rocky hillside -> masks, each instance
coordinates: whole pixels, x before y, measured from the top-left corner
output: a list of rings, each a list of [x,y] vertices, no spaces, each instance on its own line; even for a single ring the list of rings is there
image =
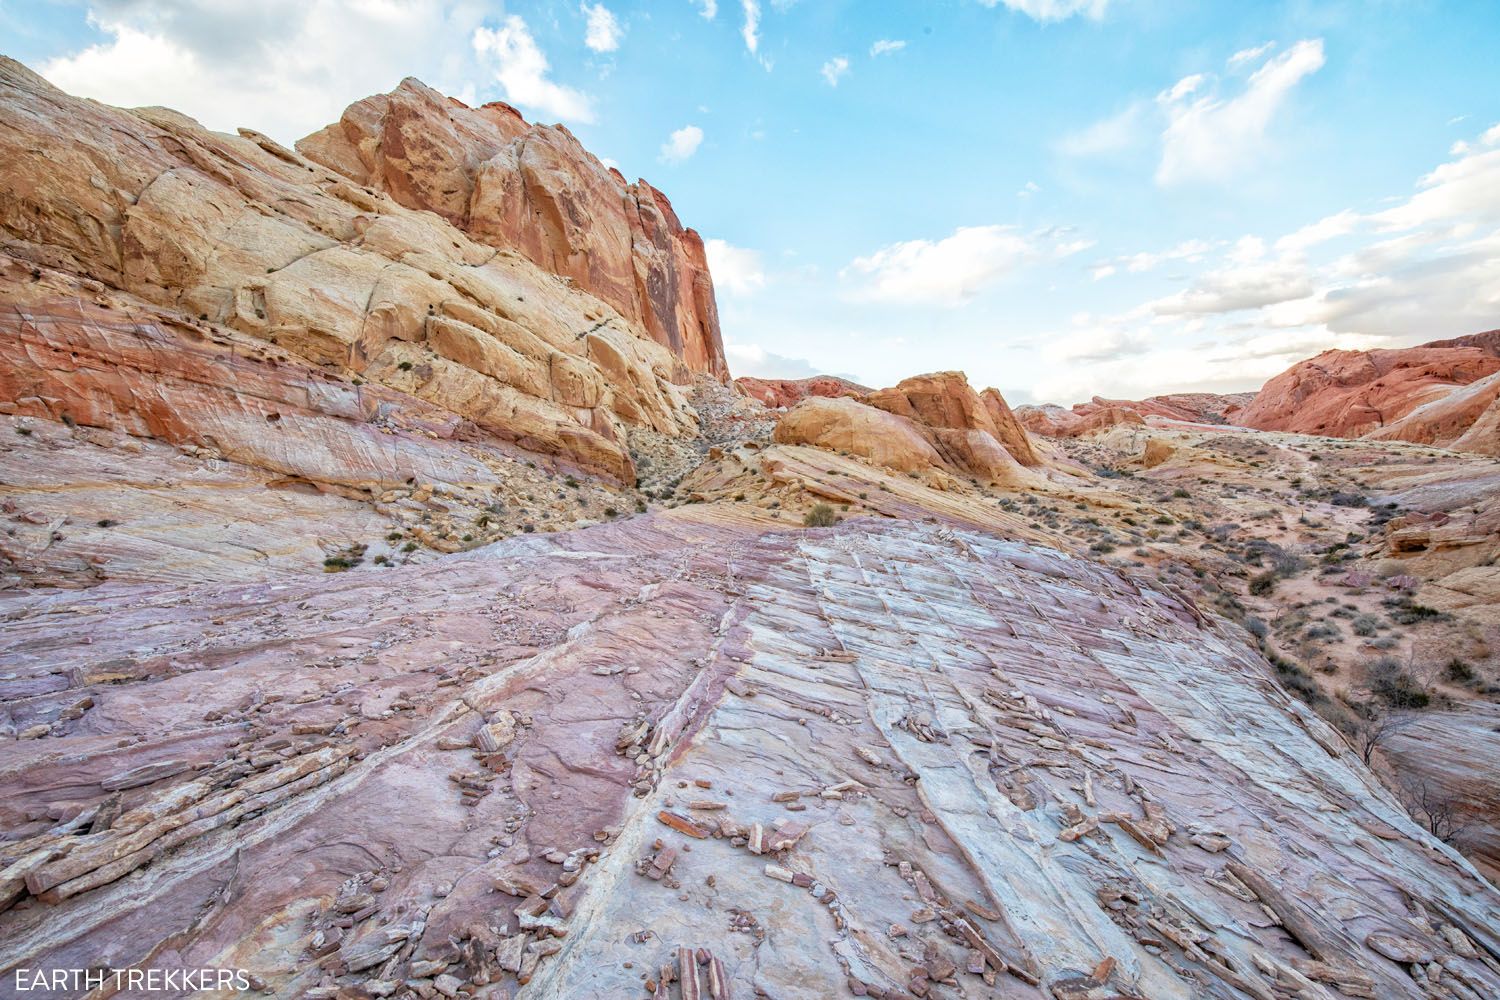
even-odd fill
[[[0,416],[7,423],[0,458],[7,482],[37,487],[5,502],[12,529],[0,542],[10,573],[44,582],[273,572],[332,559],[393,534],[389,556],[493,536],[492,525],[527,530],[638,504],[618,491],[636,481],[633,450],[699,433],[690,397],[692,377],[726,378],[712,291],[696,234],[680,226],[664,197],[643,184],[627,186],[560,129],[528,126],[506,107],[466,108],[414,82],[354,106],[339,124],[304,142],[311,159],[253,132],[218,135],[167,109],[120,110],[66,96],[18,63],[0,61]],[[605,492],[549,510],[572,473],[594,477]]]
[[[1500,456],[1500,334],[1499,330],[1402,349],[1362,351],[1328,351],[1302,362],[1268,382],[1234,421],[1248,427],[1332,436],[1407,441]]]

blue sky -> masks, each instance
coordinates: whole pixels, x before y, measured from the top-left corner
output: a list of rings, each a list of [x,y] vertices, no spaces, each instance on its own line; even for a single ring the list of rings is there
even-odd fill
[[[334,119],[345,104],[412,75],[470,102],[504,98],[540,121],[564,121],[594,152],[667,191],[683,219],[710,239],[726,340],[734,373],[798,376],[827,370],[880,386],[919,372],[956,367],[1018,402],[1251,388],[1294,361],[1328,347],[1396,346],[1500,326],[1500,3],[1426,0],[1199,2],[1192,0],[955,0],[925,3],[709,0],[498,3],[437,0],[94,0],[0,0],[0,47],[71,91],[121,105],[169,104],[220,130],[247,124],[288,142]]]

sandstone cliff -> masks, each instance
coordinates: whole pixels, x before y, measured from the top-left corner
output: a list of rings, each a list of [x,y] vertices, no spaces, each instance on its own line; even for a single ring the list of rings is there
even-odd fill
[[[1366,437],[1408,441],[1496,454],[1500,444],[1481,432],[1473,437],[1464,437],[1500,399],[1500,349],[1500,330],[1403,349],[1360,351],[1328,351],[1298,364],[1267,382],[1249,405],[1234,419],[1245,427],[1342,437]]]
[[[379,493],[420,473],[442,481],[465,476],[438,457],[388,462],[410,420],[480,448],[530,452],[628,484],[635,475],[625,436],[634,427],[673,437],[697,427],[682,384],[692,370],[724,375],[712,290],[695,235],[679,225],[665,200],[641,185],[627,191],[561,130],[533,129],[496,107],[471,112],[414,82],[350,109],[338,134],[351,135],[374,115],[384,131],[343,148],[326,132],[308,148],[370,156],[378,177],[339,160],[340,173],[251,132],[217,135],[163,108],[123,111],[69,97],[8,59],[0,66],[0,247],[5,257],[5,411],[217,450],[226,458],[270,471]],[[444,163],[467,163],[509,134],[514,141],[478,163],[477,191],[529,177],[510,200],[497,195],[483,212],[437,198],[460,180]],[[543,179],[530,152],[559,150]],[[371,433],[399,439],[370,452]]]
[[[381,190],[406,207],[434,212],[484,245],[514,249],[549,272],[566,277],[643,328],[692,370],[728,379],[716,306],[702,239],[694,230],[683,227],[666,196],[642,180],[628,185],[617,170],[604,167],[565,127],[527,124],[516,109],[498,102],[472,109],[409,78],[393,91],[357,102],[334,124],[296,143],[300,154],[361,184]]]

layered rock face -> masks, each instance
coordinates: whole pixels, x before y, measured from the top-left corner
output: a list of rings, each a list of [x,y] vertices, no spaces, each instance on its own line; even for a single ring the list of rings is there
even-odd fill
[[[1402,440],[1494,454],[1500,451],[1500,442],[1486,432],[1500,424],[1500,377],[1500,331],[1489,332],[1405,349],[1362,351],[1328,351],[1297,365],[1267,382],[1254,399],[1236,418],[1237,423],[1252,428],[1336,436]]]
[[[790,444],[808,444],[856,454],[890,468],[911,472],[937,467],[1007,485],[1025,485],[1036,478],[1028,469],[1042,464],[1025,430],[995,389],[976,394],[961,372],[944,372],[907,378],[895,387],[869,392],[863,399],[808,397],[784,414],[775,431],[775,441]]]
[[[432,211],[483,244],[513,249],[546,270],[569,279],[641,327],[693,371],[728,379],[713,289],[702,240],[694,230],[683,227],[666,196],[642,180],[632,185],[589,153],[565,127],[528,124],[514,108],[499,102],[472,109],[409,78],[391,93],[370,97],[351,106],[338,122],[296,143],[298,153],[363,185],[381,190],[406,207]]]
[[[1141,400],[1116,400],[1095,396],[1088,403],[1075,404],[1070,410],[1054,405],[1020,407],[1017,412],[1018,420],[1031,432],[1047,437],[1078,437],[1118,425],[1149,423],[1156,426],[1223,425],[1234,422],[1240,412],[1254,397],[1253,393],[1222,394],[1204,393],[1179,393],[1151,397]]]
[[[816,376],[803,379],[764,379],[753,377],[741,377],[734,380],[735,387],[747,396],[772,409],[789,408],[811,396],[837,398],[846,396],[861,399],[873,390],[866,387],[835,376]]]
[[[5,412],[215,449],[226,458],[272,472],[374,492],[423,476],[452,481],[476,461],[459,447],[417,457],[410,444],[431,434],[491,451],[528,451],[624,483],[634,478],[625,432],[636,427],[671,436],[696,429],[681,383],[691,369],[723,374],[710,282],[691,260],[696,239],[653,193],[627,218],[624,207],[573,195],[563,163],[549,176],[562,187],[548,210],[532,183],[499,229],[474,224],[501,215],[457,211],[436,197],[458,181],[449,160],[467,164],[485,142],[516,135],[483,164],[497,184],[507,159],[550,144],[566,149],[585,178],[590,160],[564,132],[532,129],[497,108],[471,112],[410,81],[392,96],[358,104],[342,124],[349,133],[377,107],[386,109],[382,134],[346,151],[370,156],[381,172],[364,185],[250,132],[220,136],[162,108],[124,111],[69,97],[8,59],[0,68],[0,224],[4,290]],[[601,234],[569,251],[551,241],[557,232]],[[590,259],[621,279],[613,284],[577,270]],[[310,149],[331,150],[337,143],[322,133]]]
[[[5,847],[0,876],[0,967],[241,967],[274,996],[394,995],[406,986],[485,997],[1060,997],[1497,996],[1500,895],[1461,858],[1413,824],[1331,730],[1277,687],[1243,637],[1173,594],[1057,551],[911,522],[764,535],[697,512],[513,542],[389,575],[377,589],[354,575],[267,586],[96,588],[87,595],[31,594],[14,605],[2,637],[10,728],[37,737],[3,744]]]

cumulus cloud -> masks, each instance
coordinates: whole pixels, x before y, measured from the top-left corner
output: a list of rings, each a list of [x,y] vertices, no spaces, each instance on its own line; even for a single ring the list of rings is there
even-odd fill
[[[830,87],[836,87],[843,76],[848,75],[850,64],[848,58],[844,56],[837,56],[824,63],[820,71],[823,77]]]
[[[1081,15],[1096,20],[1102,18],[1111,0],[980,0],[983,6],[992,8],[1002,3],[1007,9],[1027,15],[1039,22],[1060,21],[1076,15]]]
[[[618,50],[623,31],[614,14],[600,2],[592,5],[583,4],[580,9],[586,20],[585,45],[595,52],[610,52]]]
[[[905,48],[908,43],[904,40],[879,39],[870,47],[869,54],[872,58],[897,52]]]
[[[1294,262],[1272,261],[1244,264],[1211,271],[1195,280],[1189,289],[1156,301],[1151,305],[1157,314],[1167,316],[1229,313],[1272,305],[1306,297],[1314,291],[1312,279],[1306,268]]]
[[[550,80],[548,60],[536,43],[524,19],[517,15],[509,15],[498,29],[476,28],[472,40],[473,48],[490,67],[508,102],[569,121],[591,123],[595,120],[591,98],[584,93]]]
[[[738,297],[748,296],[764,287],[767,282],[759,251],[738,247],[720,239],[710,239],[704,242],[710,271],[716,290]]]
[[[250,126],[288,144],[337,119],[349,102],[389,89],[406,75],[416,75],[440,89],[459,94],[475,75],[469,42],[483,11],[459,0],[411,0],[405,3],[370,3],[363,0],[261,0],[257,4],[160,0],[149,5],[131,0],[94,0],[89,4],[92,22],[106,39],[41,64],[40,73],[66,91],[121,106],[162,105],[172,107],[219,131]]]
[[[937,241],[920,239],[891,244],[870,255],[854,259],[840,274],[863,279],[856,297],[881,301],[958,305],[970,299],[1015,268],[1035,252],[1031,243],[1012,226],[991,225],[957,228],[952,235]]]
[[[715,19],[718,11],[717,0],[691,0],[697,4],[700,8],[700,16],[707,20],[711,20]]]
[[[682,162],[694,155],[704,139],[704,132],[696,125],[688,125],[671,133],[668,139],[660,148],[660,157],[664,162],[673,164]]]
[[[1416,181],[1411,195],[1375,212],[1336,211],[1273,240],[1250,234],[1236,241],[1186,241],[1166,251],[1115,258],[1094,266],[1096,278],[1134,267],[1147,271],[1167,260],[1202,266],[1177,293],[1151,299],[1117,315],[1079,320],[1072,328],[1048,332],[1046,353],[1063,364],[1032,389],[1038,399],[1069,401],[1095,394],[1127,398],[1181,389],[1232,391],[1251,389],[1296,362],[1324,350],[1401,346],[1495,327],[1500,306],[1500,129],[1489,129],[1464,144],[1463,150]]]
[[[1159,184],[1169,185],[1187,181],[1220,181],[1260,160],[1266,134],[1275,115],[1298,83],[1324,66],[1325,58],[1322,39],[1301,40],[1282,54],[1266,62],[1250,76],[1243,91],[1230,99],[1220,96],[1203,75],[1188,76],[1157,98],[1169,121],[1162,136],[1162,157],[1155,176]]]

